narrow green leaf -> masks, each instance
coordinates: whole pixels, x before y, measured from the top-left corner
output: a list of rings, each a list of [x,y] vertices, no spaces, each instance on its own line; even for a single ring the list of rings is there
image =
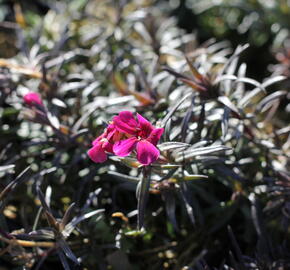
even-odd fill
[[[138,213],[138,217],[137,226],[138,230],[141,230],[144,224],[144,220],[146,204],[148,199],[149,193],[151,172],[151,168],[147,167],[144,167],[143,170],[143,177],[140,183],[137,188],[137,192],[138,206],[137,205]]]

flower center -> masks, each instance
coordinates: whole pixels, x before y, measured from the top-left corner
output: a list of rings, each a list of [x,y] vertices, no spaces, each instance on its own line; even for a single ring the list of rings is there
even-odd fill
[[[148,135],[146,131],[147,130],[143,130],[139,128],[137,128],[137,138],[138,140],[145,139],[149,136]]]
[[[106,138],[102,138],[100,141],[101,143],[108,142],[108,139]]]

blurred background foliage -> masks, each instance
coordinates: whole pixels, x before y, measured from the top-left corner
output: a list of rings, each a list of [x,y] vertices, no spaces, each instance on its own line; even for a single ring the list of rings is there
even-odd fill
[[[0,207],[0,269],[153,269],[290,269],[289,246],[289,153],[289,78],[290,74],[289,1],[221,0],[155,0],[136,0],[10,1],[0,0],[0,7]],[[165,131],[159,146],[161,157],[146,176],[133,155],[126,158],[112,157],[104,165],[91,162],[86,153],[95,137],[100,135],[113,116],[124,110],[138,112],[156,126],[164,127]],[[22,97],[29,91],[40,92],[46,108],[45,117],[39,118],[37,108],[29,108],[23,104]],[[144,229],[137,231],[137,206],[140,215],[144,217]],[[141,184],[150,179],[148,190]]]
[[[252,45],[244,57],[249,66],[249,70],[250,74],[256,77],[262,78],[270,73],[264,67],[275,61],[273,53],[285,46],[289,47],[289,6],[289,1],[285,0],[277,1],[242,0],[228,1],[224,0],[220,1],[211,0],[207,1],[189,0],[173,0],[168,2],[171,6],[173,15],[177,16],[179,25],[189,31],[197,31],[200,40],[205,40],[214,37],[220,40],[229,40],[234,47],[246,42]]]

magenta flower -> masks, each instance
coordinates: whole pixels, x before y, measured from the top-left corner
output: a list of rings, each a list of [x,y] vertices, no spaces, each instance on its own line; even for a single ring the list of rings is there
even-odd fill
[[[156,146],[163,132],[163,128],[154,128],[151,123],[140,115],[138,113],[136,120],[132,112],[124,111],[118,114],[120,115],[114,117],[112,121],[104,132],[92,142],[93,146],[88,151],[89,156],[94,162],[99,163],[106,161],[108,152],[122,157],[127,156],[136,149],[137,159],[142,165],[148,165],[156,161],[159,157],[160,153]]]
[[[163,128],[154,128],[150,122],[137,113],[137,119],[135,119],[133,113],[128,111],[123,111],[113,118],[113,122],[116,129],[117,130],[126,134],[129,138],[115,142],[113,148],[113,152],[117,155],[122,157],[127,156],[134,150],[136,149],[137,159],[140,163],[144,165],[148,165],[156,161],[159,157],[160,153],[156,146],[164,130]]]
[[[42,100],[39,94],[35,92],[30,92],[26,94],[23,98],[25,103],[29,106],[36,105],[36,104],[40,105],[44,105],[43,104]]]
[[[107,160],[107,156],[106,151],[108,152],[112,152],[112,145],[105,139],[107,138],[104,138],[97,141],[97,139],[93,142],[93,146],[90,150],[89,148],[88,152],[87,152],[92,161],[96,162],[97,163],[101,163]]]
[[[92,161],[93,161],[97,163],[101,163],[107,160],[107,156],[106,152],[114,153],[113,152],[113,143],[121,139],[122,135],[120,132],[116,130],[114,125],[110,124],[104,132],[103,134],[102,134],[94,140],[92,144],[93,146],[92,148],[88,150],[88,154]]]

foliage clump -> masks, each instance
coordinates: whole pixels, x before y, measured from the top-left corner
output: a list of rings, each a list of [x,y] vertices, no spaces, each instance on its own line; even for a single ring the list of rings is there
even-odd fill
[[[170,5],[162,1],[73,1],[30,2],[3,4],[0,26],[7,41],[0,44],[5,49],[8,43],[14,44],[0,60],[0,150],[0,172],[1,182],[0,205],[0,262],[4,269],[50,269],[58,266],[69,269],[233,269],[287,269],[290,265],[288,236],[289,216],[289,130],[287,119],[289,112],[289,49],[286,41],[272,47],[278,62],[273,62],[267,71],[269,75],[261,80],[248,75],[244,56],[249,48],[247,40],[233,48],[229,42],[211,39],[201,43],[198,34],[187,33],[177,26],[177,20],[169,16]],[[141,156],[138,145],[125,150],[121,147],[124,139],[153,146],[147,157]],[[87,153],[96,137],[101,144],[109,142],[111,145],[89,155],[96,163],[91,160]],[[121,125],[121,133],[114,121],[124,113],[130,115]],[[117,127],[111,134],[108,126]]]

